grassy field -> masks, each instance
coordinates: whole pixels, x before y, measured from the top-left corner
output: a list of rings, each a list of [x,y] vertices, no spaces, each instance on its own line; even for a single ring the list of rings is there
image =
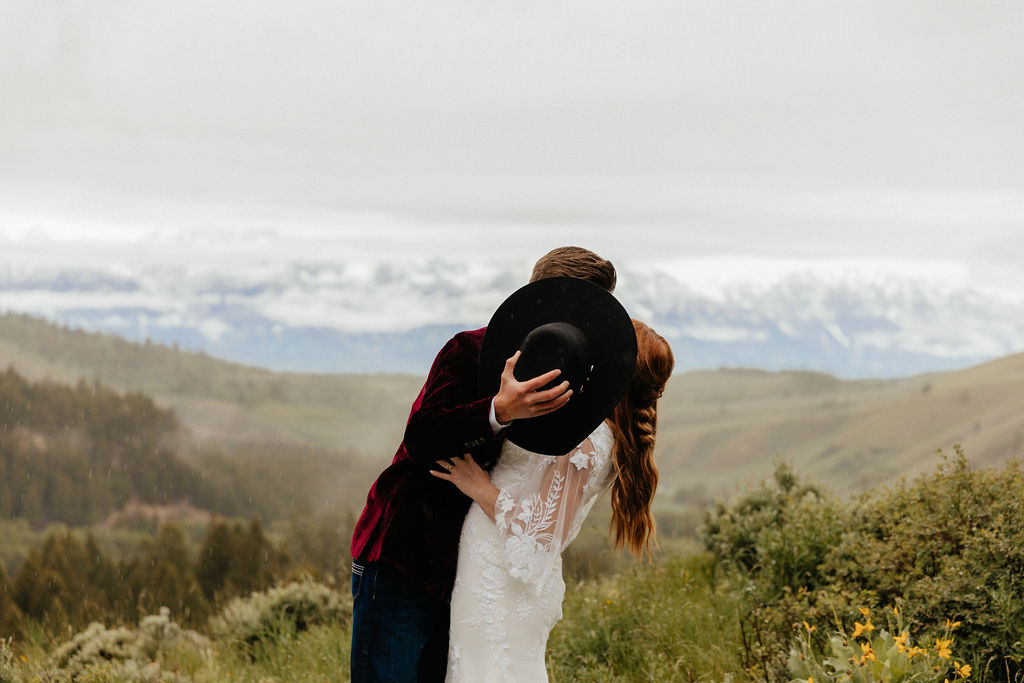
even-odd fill
[[[779,463],[772,478],[707,511],[702,550],[659,554],[651,565],[613,556],[607,547],[574,545],[567,554],[564,617],[551,634],[546,659],[552,681],[717,681],[788,683],[795,680],[877,683],[1020,682],[1024,673],[1024,542],[1024,501],[1004,492],[1024,490],[1024,469],[1015,461],[1002,468],[974,469],[960,452],[944,456],[938,468],[913,482],[875,488],[860,497],[842,502]],[[351,601],[345,586],[329,587],[305,579],[220,603],[215,615],[186,631],[166,612],[143,617],[137,624],[92,625],[80,631],[29,624],[20,641],[0,643],[0,682],[73,681],[92,683],[150,681],[241,682],[347,681]]]

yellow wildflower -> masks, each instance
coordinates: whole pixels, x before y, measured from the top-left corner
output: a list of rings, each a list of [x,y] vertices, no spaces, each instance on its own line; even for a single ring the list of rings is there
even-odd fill
[[[863,607],[859,608],[860,613],[865,617],[869,617],[870,615],[870,610],[867,608]]]
[[[812,632],[816,630],[816,626],[811,625],[806,621],[802,621],[804,627],[807,632]]]
[[[892,610],[894,615],[897,616],[900,614],[898,606],[893,606]]]
[[[898,652],[906,652],[908,648],[907,649],[906,643],[909,637],[909,631],[905,631],[899,635],[894,637],[894,641],[897,647]]]
[[[946,626],[947,630],[953,630],[957,628],[963,624],[959,621],[952,621],[947,618],[946,621]]]
[[[28,662],[28,658],[26,655],[22,654],[20,657],[21,662],[26,663]]]
[[[908,658],[913,659],[916,657],[924,655],[927,653],[927,649],[916,646],[912,646],[907,652]]]
[[[861,643],[860,645],[863,654],[860,660],[860,664],[864,665],[867,660],[876,661],[876,657],[870,644],[868,643]]]
[[[970,677],[971,673],[971,666],[967,664],[961,665],[957,662],[954,661],[954,668],[957,675],[961,678],[965,679]]]
[[[951,654],[950,646],[954,639],[936,639],[936,650],[939,657],[943,659],[949,659]]]
[[[855,638],[863,634],[869,633],[876,628],[872,623],[869,617],[863,625],[859,622],[855,622],[855,627],[852,638],[853,636]]]

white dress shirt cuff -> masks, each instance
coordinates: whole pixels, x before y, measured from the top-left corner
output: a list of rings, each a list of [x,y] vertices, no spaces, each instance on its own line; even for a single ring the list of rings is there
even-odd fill
[[[489,419],[491,428],[493,433],[496,434],[502,429],[509,425],[503,425],[499,423],[496,416],[493,397],[490,404]]]

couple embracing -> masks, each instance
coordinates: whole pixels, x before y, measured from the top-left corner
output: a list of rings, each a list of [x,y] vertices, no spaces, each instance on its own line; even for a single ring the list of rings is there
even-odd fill
[[[617,280],[613,264],[584,248],[563,246],[537,261],[529,284],[512,294],[496,311],[487,328],[459,333],[441,349],[411,410],[403,440],[393,460],[373,485],[353,534],[353,624],[351,669],[352,681],[546,681],[545,656],[547,637],[560,616],[565,587],[561,572],[561,552],[576,535],[598,495],[610,487],[615,544],[639,556],[649,549],[655,525],[650,509],[658,474],[653,459],[657,402],[672,371],[673,355],[666,341],[641,322],[630,319],[611,294]]]

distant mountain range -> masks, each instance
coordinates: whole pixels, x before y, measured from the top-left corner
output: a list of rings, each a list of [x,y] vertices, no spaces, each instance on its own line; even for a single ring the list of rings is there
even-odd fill
[[[522,264],[496,265],[447,260],[411,265],[287,265],[226,269],[169,267],[91,269],[0,269],[0,310],[32,313],[69,326],[114,333],[139,342],[146,339],[270,369],[304,372],[425,372],[440,345],[456,330],[482,326],[502,299],[522,283]],[[681,271],[627,269],[621,273],[617,295],[631,314],[649,322],[673,343],[679,369],[737,367],[820,370],[841,377],[892,377],[962,367],[1024,349],[1024,300],[1007,300],[970,287],[945,284],[940,277],[847,271],[838,273],[796,269],[767,281],[739,276],[712,286],[693,286]]]

